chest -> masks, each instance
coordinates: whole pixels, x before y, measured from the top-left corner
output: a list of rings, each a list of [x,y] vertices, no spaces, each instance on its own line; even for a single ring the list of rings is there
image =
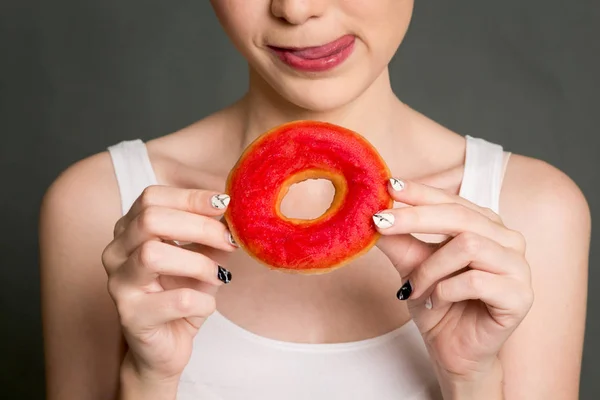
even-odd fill
[[[259,335],[279,340],[303,343],[332,343],[353,341],[377,336],[393,330],[410,319],[406,305],[396,299],[395,295],[401,284],[401,279],[389,260],[375,247],[367,254],[346,266],[325,275],[299,275],[270,270],[252,259],[241,250],[223,260],[224,265],[232,272],[233,278],[229,285],[221,287],[217,295],[217,307],[220,312],[238,325]]]

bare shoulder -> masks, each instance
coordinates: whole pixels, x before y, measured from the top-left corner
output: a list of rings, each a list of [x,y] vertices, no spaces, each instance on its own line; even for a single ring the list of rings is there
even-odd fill
[[[43,328],[48,399],[113,398],[116,394],[120,361],[122,356],[122,342],[117,313],[106,289],[107,277],[101,262],[101,255],[104,248],[112,239],[112,227],[120,215],[119,193],[109,153],[103,152],[80,161],[65,170],[49,187],[42,201],[39,228],[41,287]]]
[[[112,163],[109,153],[105,151],[76,162],[60,174],[45,193],[42,204],[42,213],[45,222],[59,217],[63,224],[85,225],[89,228],[89,224],[93,219],[98,223],[106,222],[107,217],[117,217],[120,211],[119,194]]]
[[[519,155],[512,155],[508,164],[500,201],[502,219],[508,227],[522,233],[526,241],[526,258],[530,267],[534,299],[532,308],[504,346],[500,356],[504,367],[506,398],[577,398],[585,325],[591,220],[589,207],[583,193],[574,181],[563,172],[548,163]],[[553,349],[552,358],[547,357],[548,349]]]
[[[42,250],[46,250],[46,245],[52,243],[65,251],[78,249],[94,246],[106,245],[112,238],[112,228],[121,214],[120,201],[120,195],[110,154],[105,151],[81,160],[70,166],[59,175],[47,190],[42,200],[40,215],[40,242]],[[98,257],[89,261],[101,261]]]
[[[70,166],[57,177],[47,190],[42,200],[40,215],[39,231],[42,260],[42,268],[54,268],[51,262],[44,262],[56,257],[68,256],[72,259],[80,254],[86,258],[87,265],[73,265],[78,269],[77,273],[83,275],[94,272],[91,268],[90,263],[97,264],[101,259],[101,254],[89,250],[98,250],[112,239],[112,228],[121,214],[120,195],[111,158],[108,152],[104,151],[81,160]],[[64,268],[71,263],[63,263],[55,268]]]
[[[502,215],[506,222],[525,232],[535,232],[537,236],[542,236],[552,233],[566,234],[565,228],[573,229],[583,235],[588,235],[591,228],[591,219],[589,207],[584,195],[576,183],[562,171],[546,162],[525,156],[514,154],[509,160],[505,176],[501,197],[501,205]]]

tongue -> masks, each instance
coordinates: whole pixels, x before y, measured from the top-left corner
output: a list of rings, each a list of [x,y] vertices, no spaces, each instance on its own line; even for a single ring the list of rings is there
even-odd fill
[[[354,38],[351,36],[346,36],[341,38],[334,42],[329,43],[325,45],[316,47],[312,47],[299,50],[291,50],[290,53],[298,57],[308,59],[317,59],[326,57],[334,54],[342,50],[347,47],[353,42]]]
[[[335,53],[335,51],[324,51],[322,48],[316,47],[314,48],[310,48],[302,50],[290,51],[290,53],[298,57],[308,59],[316,59],[323,58]]]

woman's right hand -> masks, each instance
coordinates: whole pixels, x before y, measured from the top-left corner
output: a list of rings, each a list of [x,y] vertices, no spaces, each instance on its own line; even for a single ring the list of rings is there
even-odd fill
[[[207,256],[211,248],[229,252],[236,249],[226,227],[214,217],[221,215],[229,203],[229,196],[210,191],[184,189],[161,186],[152,186],[147,188],[131,207],[130,211],[115,224],[114,239],[103,251],[102,260],[108,275],[108,290],[117,307],[124,335],[129,348],[122,368],[129,368],[139,381],[157,382],[176,381],[189,361],[194,337],[207,317],[215,311],[215,296],[217,288],[231,279],[231,274]],[[178,241],[187,242],[207,251],[197,251],[176,245]]]

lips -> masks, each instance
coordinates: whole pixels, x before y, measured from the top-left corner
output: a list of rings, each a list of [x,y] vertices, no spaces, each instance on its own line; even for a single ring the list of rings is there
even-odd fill
[[[288,52],[298,57],[312,60],[327,57],[339,52],[352,44],[355,39],[353,35],[345,35],[338,39],[324,45],[311,47],[299,48],[288,48],[271,46],[272,48],[279,51]]]
[[[322,71],[331,69],[345,61],[352,52],[356,38],[352,35],[346,35],[324,45],[300,48],[296,47],[288,47],[268,46],[278,57],[282,61],[286,64],[296,69],[311,71]]]

